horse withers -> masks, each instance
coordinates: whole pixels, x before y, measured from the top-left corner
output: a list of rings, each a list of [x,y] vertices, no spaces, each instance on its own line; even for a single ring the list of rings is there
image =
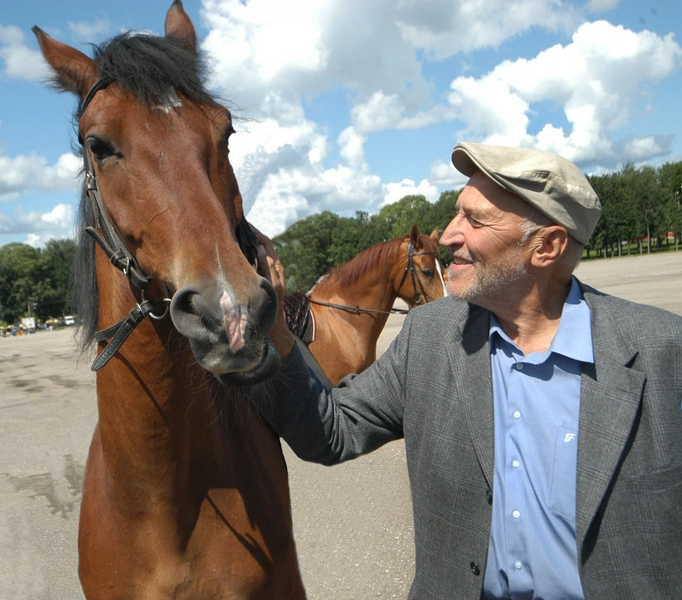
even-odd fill
[[[231,113],[206,91],[194,27],[178,0],[166,13],[165,37],[125,33],[96,48],[93,59],[34,28],[42,53],[54,72],[54,85],[79,97],[77,119],[86,176],[80,209],[78,251],[74,266],[75,294],[84,346],[96,342],[98,420],[87,459],[79,526],[79,574],[86,598],[263,599],[304,599],[293,537],[287,472],[278,437],[234,387],[263,381],[276,372],[280,360],[266,336],[276,316],[277,298],[272,286],[255,272],[253,235],[243,218],[242,199],[228,156],[228,141],[233,131]]]

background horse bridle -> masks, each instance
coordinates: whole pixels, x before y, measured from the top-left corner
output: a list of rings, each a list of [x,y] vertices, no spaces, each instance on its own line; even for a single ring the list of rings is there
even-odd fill
[[[421,296],[424,296],[424,303],[428,302],[427,294],[421,280],[417,274],[414,262],[414,257],[424,255],[434,255],[438,261],[438,253],[431,251],[414,252],[414,246],[411,239],[408,244],[408,261],[399,284],[396,289],[400,291],[409,271],[412,281],[416,305],[422,305]],[[400,309],[392,308],[389,310],[383,310],[362,308],[357,305],[353,306],[323,302],[308,298],[309,302],[319,305],[355,313],[356,314],[369,313],[392,314],[407,314],[410,309]]]
[[[95,340],[99,342],[112,339],[97,357],[91,367],[94,372],[105,366],[140,322],[147,316],[156,320],[163,320],[168,314],[172,297],[164,284],[160,283],[164,293],[162,301],[166,305],[161,315],[153,314],[155,304],[145,298],[144,291],[151,283],[152,277],[147,275],[107,217],[93,168],[83,139],[79,131],[78,140],[82,147],[85,165],[86,191],[92,205],[94,217],[94,226],[86,226],[85,231],[102,249],[115,267],[119,269],[140,291],[141,299],[126,317],[111,327],[95,332]],[[257,248],[258,244],[256,236],[243,215],[236,227],[236,237],[242,252],[252,266],[257,269]],[[100,79],[89,90],[80,105],[78,115],[80,119],[96,93],[111,84],[112,80]]]

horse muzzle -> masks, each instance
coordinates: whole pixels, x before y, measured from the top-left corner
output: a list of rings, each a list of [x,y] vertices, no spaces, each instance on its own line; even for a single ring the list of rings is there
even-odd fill
[[[245,299],[240,301],[232,290],[225,286],[218,291],[216,285],[203,285],[185,286],[174,294],[170,309],[171,318],[177,330],[188,339],[195,358],[202,367],[215,375],[226,385],[252,385],[273,376],[279,368],[279,358],[266,335],[276,319],[277,299],[274,289],[267,280],[258,277],[257,284],[244,295]]]

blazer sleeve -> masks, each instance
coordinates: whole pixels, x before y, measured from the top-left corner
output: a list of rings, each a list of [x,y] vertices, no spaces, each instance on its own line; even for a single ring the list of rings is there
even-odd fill
[[[386,443],[403,437],[403,424],[405,379],[409,360],[409,333],[412,321],[409,313],[401,331],[381,357],[361,375],[350,375],[341,380],[337,388],[327,389],[320,382],[312,370],[308,368],[298,348],[294,348],[290,355],[283,361],[279,374],[273,379],[254,387],[247,393],[261,414],[301,459],[328,465],[336,464],[370,452]]]

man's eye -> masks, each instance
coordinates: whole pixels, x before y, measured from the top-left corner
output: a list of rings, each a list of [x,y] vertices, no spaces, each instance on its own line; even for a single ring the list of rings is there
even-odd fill
[[[468,217],[468,220],[469,222],[472,226],[473,227],[477,228],[482,226],[482,223],[472,217]]]

